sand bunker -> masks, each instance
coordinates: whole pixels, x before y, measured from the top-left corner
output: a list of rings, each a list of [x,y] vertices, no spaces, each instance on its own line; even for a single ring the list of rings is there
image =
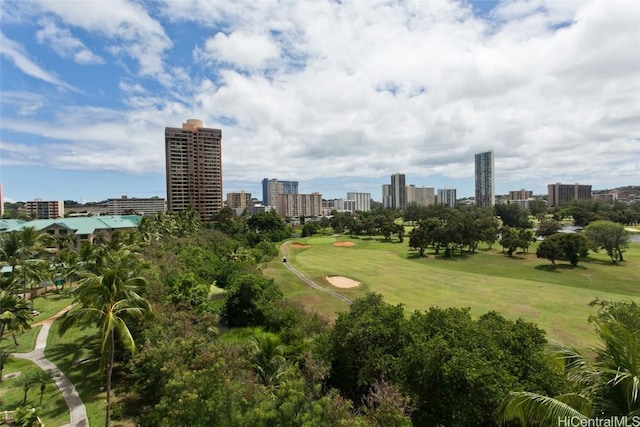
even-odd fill
[[[335,242],[334,241],[333,246],[342,247],[347,247],[354,246],[355,244],[355,243],[347,241],[344,241],[340,242]]]
[[[361,283],[359,282],[345,277],[339,276],[326,276],[325,279],[334,286],[340,288],[351,288],[356,287]]]
[[[297,243],[293,243],[292,242],[291,247],[296,248],[307,248],[311,246],[307,244]]]

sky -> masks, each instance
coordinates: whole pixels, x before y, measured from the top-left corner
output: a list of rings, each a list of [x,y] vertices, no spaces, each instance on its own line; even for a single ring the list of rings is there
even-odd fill
[[[457,189],[458,198],[474,195],[474,154],[494,149],[497,195],[522,188],[546,195],[546,185],[554,182],[591,184],[595,190],[640,184],[640,2],[636,0],[516,0],[484,1],[446,0],[301,0],[37,1],[0,1],[0,181],[5,201],[50,200],[100,201],[125,195],[132,197],[166,197],[164,143],[164,127],[178,127],[189,118],[202,119],[206,127],[222,129],[223,193],[245,190],[261,200],[261,179],[298,180],[300,193],[321,192],[324,198],[345,198],[347,192],[371,192],[373,200],[381,200],[381,185],[390,183],[390,174],[405,173],[407,185]]]

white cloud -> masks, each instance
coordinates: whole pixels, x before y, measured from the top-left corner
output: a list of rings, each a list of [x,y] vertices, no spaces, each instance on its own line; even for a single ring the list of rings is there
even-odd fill
[[[5,110],[10,106],[15,107],[18,115],[25,116],[33,115],[45,106],[46,102],[45,98],[39,94],[31,92],[7,91],[2,91],[0,94]]]
[[[3,127],[59,141],[41,157],[72,168],[85,162],[95,169],[163,172],[163,127],[178,126],[188,118],[202,118],[206,126],[223,128],[223,156],[225,180],[258,183],[264,176],[303,181],[325,177],[385,177],[398,171],[424,179],[417,185],[429,185],[428,177],[440,174],[456,180],[473,176],[473,153],[494,148],[499,182],[526,181],[541,185],[563,179],[634,184],[640,174],[640,54],[640,5],[632,0],[504,1],[487,19],[474,16],[469,6],[457,1],[348,2],[278,1],[243,2],[187,0],[154,4],[153,11],[135,3],[96,3],[96,7],[81,11],[71,3],[46,2],[43,7],[67,25],[102,35],[114,53],[132,56],[140,63],[139,75],[118,75],[122,108],[60,107],[56,118],[35,122],[22,118],[4,120]],[[174,61],[172,46],[182,52],[194,52],[199,64]],[[153,76],[165,85],[162,89],[140,77]],[[163,26],[171,29],[171,41]]]
[[[73,58],[75,62],[82,65],[101,64],[105,62],[103,58],[95,54],[90,50],[78,39],[74,37],[68,29],[58,27],[55,22],[49,19],[44,19],[39,22],[42,27],[36,34],[36,38],[39,42],[47,45],[59,55],[65,58]]]
[[[11,60],[17,68],[26,74],[37,79],[56,85],[56,86],[70,90],[76,91],[77,89],[61,80],[53,73],[45,70],[38,65],[32,60],[28,56],[23,47],[18,43],[8,38],[0,31],[0,56],[4,56]]]
[[[202,59],[210,63],[215,62],[225,62],[242,69],[248,69],[263,68],[267,62],[279,56],[279,48],[270,38],[262,34],[253,34],[242,31],[238,31],[227,35],[221,32],[217,33],[214,37],[208,39],[205,43],[204,48],[198,49],[194,52],[196,58]]]
[[[78,7],[78,3],[66,1],[43,1],[39,3],[43,11],[56,14],[65,24],[108,37],[110,41],[112,51],[126,55],[137,61],[140,75],[151,76],[165,81],[169,78],[165,74],[164,65],[165,51],[171,47],[172,43],[159,22],[152,18],[141,4],[123,0],[113,0],[111,1],[90,1],[90,7]]]

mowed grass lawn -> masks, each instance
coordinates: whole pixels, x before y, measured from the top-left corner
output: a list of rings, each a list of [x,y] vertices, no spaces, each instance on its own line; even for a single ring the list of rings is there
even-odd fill
[[[605,253],[592,253],[575,268],[562,261],[554,269],[549,261],[535,257],[536,244],[532,245],[528,254],[519,254],[509,257],[503,254],[499,245],[490,250],[482,247],[474,254],[456,255],[448,259],[427,252],[427,258],[417,258],[417,252],[409,250],[407,237],[402,244],[395,239],[388,243],[377,238],[326,237],[296,239],[286,243],[287,261],[316,281],[353,299],[370,292],[382,293],[388,303],[403,304],[408,314],[416,310],[426,310],[430,307],[469,307],[475,316],[494,310],[511,319],[520,318],[534,322],[547,331],[547,339],[571,344],[583,348],[596,343],[593,325],[587,323],[588,316],[596,311],[587,304],[597,298],[610,301],[631,300],[640,303],[640,243],[634,243],[625,254],[625,262],[613,266]],[[297,279],[281,265],[274,262],[264,272],[276,279],[286,294],[330,318],[335,318],[335,312],[347,310],[346,305],[320,292],[312,290]],[[344,276],[361,282],[360,288],[352,289],[335,289],[325,280],[325,276]],[[332,244],[338,241],[350,241],[355,244],[350,247],[337,247]],[[293,243],[301,243],[309,246],[297,249]]]

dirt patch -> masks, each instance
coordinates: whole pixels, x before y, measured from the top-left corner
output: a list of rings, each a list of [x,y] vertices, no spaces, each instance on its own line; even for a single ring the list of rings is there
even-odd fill
[[[299,243],[293,243],[292,242],[291,247],[296,248],[307,248],[311,246],[311,245]]]
[[[355,243],[347,241],[343,241],[341,242],[335,242],[334,241],[333,246],[342,247],[350,247],[355,245]]]
[[[360,282],[345,277],[339,276],[326,276],[325,279],[334,286],[340,288],[351,288],[359,286]]]

